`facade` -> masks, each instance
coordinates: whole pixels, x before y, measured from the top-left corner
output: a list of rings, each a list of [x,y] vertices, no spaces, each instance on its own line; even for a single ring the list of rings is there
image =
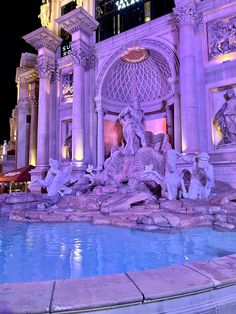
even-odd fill
[[[236,0],[186,0],[164,1],[164,5],[152,0],[95,0],[74,1],[60,0],[45,0],[40,7],[41,27],[23,38],[36,49],[38,54],[23,53],[16,76],[19,97],[14,113],[16,120],[16,167],[20,168],[30,164],[37,167],[31,171],[32,179],[43,177],[47,170],[50,157],[59,160],[61,165],[73,164],[74,173],[87,168],[87,164],[93,164],[97,170],[101,170],[105,159],[114,145],[121,145],[122,139],[121,127],[118,121],[118,113],[137,98],[145,114],[145,128],[155,133],[168,133],[172,146],[178,151],[188,154],[208,152],[215,169],[216,179],[236,185],[236,104],[233,91],[236,91]],[[232,92],[231,96],[226,95],[228,91]]]

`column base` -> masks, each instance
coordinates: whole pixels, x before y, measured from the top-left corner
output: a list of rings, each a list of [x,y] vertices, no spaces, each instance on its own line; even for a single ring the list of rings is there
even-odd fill
[[[73,170],[86,170],[88,165],[88,164],[83,161],[72,160],[72,164]]]

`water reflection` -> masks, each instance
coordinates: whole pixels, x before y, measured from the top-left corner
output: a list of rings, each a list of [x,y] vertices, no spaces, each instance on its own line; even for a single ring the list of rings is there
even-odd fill
[[[128,229],[103,226],[93,226],[89,224],[67,223],[23,223],[10,221],[0,218],[0,282],[32,281],[65,278],[73,278],[147,269],[164,267],[169,265],[180,264],[189,261],[204,260],[215,257],[227,255],[236,252],[236,233],[222,233],[206,228],[186,230],[178,234],[161,234],[150,232],[133,231]]]

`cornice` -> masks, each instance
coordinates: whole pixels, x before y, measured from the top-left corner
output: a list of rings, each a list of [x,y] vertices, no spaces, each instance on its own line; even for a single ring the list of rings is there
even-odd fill
[[[60,47],[62,40],[62,39],[46,28],[44,27],[42,27],[24,36],[23,37],[23,38],[26,42],[32,46],[37,50],[39,50],[41,48],[46,48],[51,51],[54,52],[55,52],[59,45]]]
[[[81,31],[87,34],[87,35],[91,35],[97,28],[99,24],[90,14],[81,7],[78,8],[60,17],[55,20],[61,28],[65,29],[68,33],[72,34],[78,31]]]
[[[17,79],[22,79],[27,81],[30,82],[38,80],[38,73],[36,69],[34,69],[18,68],[17,71]]]

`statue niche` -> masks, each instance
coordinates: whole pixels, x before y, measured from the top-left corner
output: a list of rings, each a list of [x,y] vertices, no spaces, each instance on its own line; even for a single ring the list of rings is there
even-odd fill
[[[231,89],[226,91],[224,95],[225,100],[226,100],[219,110],[217,112],[215,115],[213,123],[217,130],[221,138],[220,143],[219,141],[218,145],[233,143],[236,143],[236,98],[235,93],[233,89]]]

